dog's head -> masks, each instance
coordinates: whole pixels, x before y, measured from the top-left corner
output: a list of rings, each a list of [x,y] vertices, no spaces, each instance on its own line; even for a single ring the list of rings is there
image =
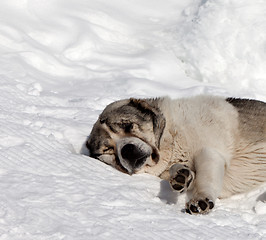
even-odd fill
[[[112,166],[121,171],[131,174],[144,171],[146,169],[156,165],[160,157],[159,155],[160,141],[162,135],[165,127],[165,119],[158,106],[158,102],[161,99],[129,99],[115,102],[107,106],[94,125],[91,133],[88,139],[87,144],[90,154],[90,156],[98,159]]]

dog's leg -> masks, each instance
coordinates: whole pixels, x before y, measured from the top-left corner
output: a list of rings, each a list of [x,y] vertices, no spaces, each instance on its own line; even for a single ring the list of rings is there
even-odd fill
[[[181,193],[182,193],[192,188],[193,182],[195,178],[195,173],[192,171],[186,166],[182,164],[177,163],[173,165],[172,165],[169,171],[170,177],[170,184],[173,189]]]
[[[219,195],[222,189],[223,183],[226,160],[224,156],[221,155],[217,150],[204,148],[195,158],[194,160],[196,175],[194,186],[192,190],[192,198],[186,205],[186,212],[193,214],[203,214],[208,212],[214,207],[214,203],[216,199]]]

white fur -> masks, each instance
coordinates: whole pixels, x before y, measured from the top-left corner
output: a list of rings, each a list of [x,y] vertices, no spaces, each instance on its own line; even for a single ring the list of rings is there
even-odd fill
[[[196,176],[192,193],[192,198],[199,198],[206,197],[214,200],[218,197],[227,197],[235,193],[243,192],[251,189],[266,181],[266,135],[263,142],[250,142],[242,137],[240,133],[239,118],[238,111],[230,104],[223,99],[218,97],[199,96],[189,99],[184,99],[172,100],[168,98],[164,98],[159,103],[159,107],[166,120],[166,126],[161,139],[160,156],[160,161],[153,167],[144,167],[141,171],[159,176],[165,179],[169,180],[169,169],[173,164],[178,163],[187,165],[192,171],[196,172]]]

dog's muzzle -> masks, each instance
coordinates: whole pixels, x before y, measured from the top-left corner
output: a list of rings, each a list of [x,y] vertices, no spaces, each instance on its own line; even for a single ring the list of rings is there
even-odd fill
[[[138,138],[134,137],[125,137],[127,138],[120,139],[117,143],[117,152],[119,160],[122,166],[131,174],[142,167],[150,156],[151,156],[152,152],[152,147],[145,142]]]

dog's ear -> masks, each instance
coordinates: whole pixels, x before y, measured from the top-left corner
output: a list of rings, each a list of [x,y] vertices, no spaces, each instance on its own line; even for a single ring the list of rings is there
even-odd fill
[[[143,113],[151,116],[153,123],[153,129],[155,136],[156,141],[156,145],[159,150],[160,147],[160,142],[165,126],[166,122],[165,118],[161,112],[158,106],[158,103],[159,99],[140,99],[130,98],[130,105],[134,106],[135,107]]]

